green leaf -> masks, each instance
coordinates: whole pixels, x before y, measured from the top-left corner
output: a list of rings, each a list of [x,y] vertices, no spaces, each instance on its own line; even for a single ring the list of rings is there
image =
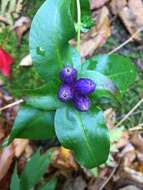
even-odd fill
[[[56,95],[59,88],[61,84],[61,83],[60,79],[57,78],[57,80],[47,82],[41,86],[33,89],[26,89],[23,91],[23,95],[26,100],[27,96],[39,96],[54,95],[52,94]]]
[[[53,111],[62,106],[64,106],[64,104],[60,101],[59,100],[57,96],[58,89],[60,85],[60,82],[57,86],[58,80],[57,82],[51,83],[45,85],[40,88],[34,90],[28,93],[30,95],[25,98],[26,104],[38,109],[46,111],[50,111],[53,110]]]
[[[55,136],[54,123],[54,118],[55,112],[53,111],[49,112],[45,112],[31,107],[29,106],[23,106],[19,110],[14,123],[9,139],[9,143],[11,143],[12,142],[14,138],[27,138],[33,140],[51,139],[52,138]]]
[[[74,48],[70,47],[68,43],[70,39],[74,37],[76,33],[75,32],[74,23],[73,18],[71,14],[71,0],[46,0],[42,7],[38,11],[32,23],[30,34],[30,50],[32,57],[33,63],[36,67],[40,75],[46,80],[53,79],[58,79],[60,69],[66,65],[70,65],[78,69],[80,68],[80,58],[79,54]]]
[[[88,65],[87,69],[90,70],[95,70],[105,75],[111,79],[116,85],[119,89],[122,96],[123,96],[128,88],[135,80],[137,75],[135,66],[129,58],[119,55],[100,55],[93,58],[92,58],[88,61]]]
[[[96,99],[94,98],[96,100],[97,98],[97,100],[102,102],[103,99],[104,101],[104,98],[109,99],[109,100],[115,102],[113,103],[119,104],[119,103],[121,100],[120,94],[118,89],[112,81],[111,79],[104,75],[96,71],[92,70],[87,70],[85,66],[87,65],[84,65],[83,69],[80,71],[79,76],[79,77],[83,77],[83,78],[85,77],[90,79],[94,81],[96,85],[96,89],[94,93],[92,95],[93,97],[96,97]]]
[[[46,111],[55,111],[56,109],[61,107],[65,105],[60,101],[59,100],[57,97],[57,96],[48,95],[46,96],[31,96],[26,98],[26,102],[28,106],[29,105],[35,108],[40,109]]]
[[[31,159],[26,165],[23,172],[22,173],[20,180],[21,183],[20,184],[21,187],[20,190],[29,190],[35,186],[33,185],[37,185],[36,184],[40,179],[46,171],[50,162],[51,155],[50,152],[48,152],[42,155],[40,155],[40,151],[38,150]]]
[[[10,187],[10,190],[19,190],[20,188],[20,182],[19,178],[17,174],[17,169],[15,165],[15,167],[14,172],[12,176]]]
[[[56,188],[57,181],[56,178],[52,178],[51,180],[50,178],[50,181],[46,183],[43,187],[42,187],[37,190],[55,190]]]
[[[65,147],[72,150],[75,154],[76,159],[83,165],[88,168],[92,168],[99,165],[103,163],[107,160],[109,152],[110,146],[108,130],[105,125],[105,122],[103,112],[97,108],[91,109],[90,111],[86,112],[80,112],[70,107],[65,107],[57,110],[55,116],[55,128],[57,136],[61,144]]]

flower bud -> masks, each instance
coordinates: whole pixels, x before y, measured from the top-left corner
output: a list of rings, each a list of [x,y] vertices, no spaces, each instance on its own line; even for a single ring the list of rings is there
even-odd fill
[[[74,88],[79,94],[86,95],[91,94],[96,88],[96,84],[90,79],[84,78],[82,78],[78,80],[75,82]]]
[[[58,95],[58,97],[61,101],[66,102],[72,99],[73,97],[73,92],[71,88],[71,87],[65,84],[63,85],[59,88]]]
[[[77,73],[76,69],[73,68],[69,66],[66,67],[60,71],[60,79],[65,83],[70,84],[76,81],[77,77]]]
[[[74,96],[73,101],[75,106],[79,111],[84,112],[88,111],[90,107],[90,99],[88,97],[81,95],[78,94]]]

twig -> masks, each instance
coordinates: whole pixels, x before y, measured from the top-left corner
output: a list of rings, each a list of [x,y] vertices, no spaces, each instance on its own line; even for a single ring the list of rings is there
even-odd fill
[[[100,190],[102,190],[109,182],[115,173],[118,167],[118,164],[112,171],[110,175],[102,185],[99,189]]]
[[[138,131],[143,130],[143,123],[140,124],[134,127],[129,129],[130,132]]]
[[[131,114],[143,103],[143,97],[131,110],[127,113],[121,121],[117,123],[115,127],[119,127],[124,121],[128,119]]]
[[[137,30],[130,38],[120,45],[108,53],[108,55],[110,55],[116,52],[126,45],[133,40],[135,36],[143,30],[143,26]]]
[[[25,101],[22,99],[21,99],[17,101],[7,105],[1,108],[0,107],[0,112],[7,109],[22,103]]]
[[[142,110],[138,110],[138,111],[132,113],[130,116],[134,116],[139,114],[143,112]],[[123,119],[122,118],[126,115],[124,114],[122,115],[118,117],[117,116],[117,120]],[[139,123],[140,123],[140,122],[139,121]]]
[[[77,25],[77,48],[79,52],[80,50],[80,39],[81,35],[80,37],[81,23],[81,13],[80,0],[77,0],[77,18],[78,16]]]

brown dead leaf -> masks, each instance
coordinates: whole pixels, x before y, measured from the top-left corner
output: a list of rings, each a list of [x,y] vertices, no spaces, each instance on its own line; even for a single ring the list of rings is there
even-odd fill
[[[0,140],[2,140],[5,136],[5,131],[0,122]]]
[[[121,190],[142,190],[140,189],[135,186],[131,185],[118,189]]]
[[[134,22],[136,26],[136,28],[139,28],[143,26],[143,1],[141,0],[135,0],[137,1],[133,0],[129,0],[128,3],[129,8],[133,15]]]
[[[124,8],[126,5],[127,7],[127,0],[112,0],[110,4],[111,10],[114,15],[118,15]]]
[[[13,161],[14,155],[14,148],[12,144],[2,150],[0,153],[0,180],[6,175]]]
[[[30,54],[26,56],[21,60],[21,61],[19,65],[22,66],[32,66],[32,59]]]
[[[25,150],[26,148],[29,144],[29,140],[25,139],[16,139],[13,141],[14,151],[15,149],[14,153],[17,158],[21,156],[21,155]]]
[[[135,149],[133,145],[129,143],[130,144],[127,144],[121,152],[120,154],[119,152],[119,157],[123,159],[123,165],[126,166],[131,166],[131,165],[136,158],[136,153]]]
[[[110,1],[111,0],[91,0],[91,8],[92,10],[100,8],[106,4],[106,3]]]
[[[113,14],[118,15],[124,24],[126,28],[131,35],[135,34],[142,26],[143,28],[143,4],[142,0],[135,0],[137,1],[131,0],[112,0],[110,5],[112,10]],[[140,41],[141,39],[140,34],[136,34],[134,38],[136,40]]]
[[[135,170],[128,167],[126,167],[125,166],[124,171],[129,178],[130,176],[130,180],[131,178],[134,182],[135,181],[139,183],[142,183],[143,181],[143,174],[140,172],[135,171]]]
[[[102,47],[104,45],[108,38],[111,34],[110,21],[108,15],[109,17],[109,12],[108,8],[104,6],[99,12],[97,17],[96,20],[96,27],[93,27],[90,32],[86,33],[87,34],[82,35],[81,40],[81,48],[80,53],[82,58],[88,57],[92,55],[95,51],[98,48]]]
[[[54,149],[53,154],[53,163],[54,167],[56,166],[58,168],[63,170],[64,169],[77,169],[77,165],[75,161],[71,151],[67,149],[63,148],[65,147],[62,147]]]
[[[25,155],[24,153],[25,158],[28,158],[26,159],[30,158],[33,153],[33,149],[32,146],[28,145],[27,145],[25,149]]]
[[[117,143],[115,143],[116,148],[119,149],[120,149],[126,146],[127,144],[128,146],[129,140],[129,135],[128,131],[124,131],[121,138],[120,139]]]
[[[21,44],[21,40],[24,33],[29,29],[31,24],[31,20],[27,17],[22,17],[16,21],[13,29],[14,29],[15,32],[18,38],[19,46]]]
[[[138,151],[143,153],[143,138],[140,132],[135,132],[137,133],[132,134],[131,139],[131,141],[135,147]]]
[[[110,129],[114,128],[116,120],[116,115],[115,111],[111,108],[107,109],[104,113],[104,115],[106,122],[106,126],[107,124],[108,129]]]

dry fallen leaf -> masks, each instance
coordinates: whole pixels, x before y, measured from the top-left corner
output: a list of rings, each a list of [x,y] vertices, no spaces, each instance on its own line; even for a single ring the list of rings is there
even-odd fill
[[[96,49],[102,47],[104,45],[108,38],[111,34],[110,21],[108,15],[109,17],[109,12],[108,8],[104,6],[99,12],[96,19],[96,27],[93,27],[90,31],[86,33],[81,36],[81,46],[80,53],[82,58],[88,57],[92,55],[95,51]]]
[[[30,54],[26,56],[21,60],[21,61],[19,65],[22,66],[32,66],[32,59]]]
[[[24,155],[26,159],[29,159],[33,153],[33,149],[32,146],[28,145],[27,145],[25,149]]]
[[[14,28],[14,30],[17,35],[19,43],[19,46],[21,44],[21,40],[24,33],[29,29],[31,24],[31,20],[27,17],[22,17],[16,21],[13,30]]]
[[[123,150],[119,153],[119,157],[122,158],[123,161],[123,165],[126,166],[130,166],[136,158],[136,153],[135,149],[133,145],[129,143],[129,144],[126,145]]]
[[[116,148],[119,149],[120,149],[126,146],[127,144],[128,146],[129,140],[129,135],[128,131],[124,131],[121,138],[120,139],[117,143],[115,143]]]
[[[14,147],[12,144],[2,150],[0,153],[0,180],[6,175],[13,161],[14,155]]]
[[[138,172],[133,169],[129,168],[130,167],[125,167],[124,170],[125,174],[131,179],[134,181],[139,182],[137,183],[142,183],[143,181],[143,176],[141,172]]]
[[[128,3],[129,8],[133,15],[133,19],[136,19],[134,21],[137,28],[142,27],[143,25],[143,1],[141,0],[135,0],[137,1],[133,0],[129,0]]]
[[[117,0],[112,0],[110,4],[111,10],[114,15],[118,15],[124,8],[126,5],[127,7],[127,0],[119,0],[121,1]]]
[[[3,129],[1,122],[0,124],[0,140],[2,140],[5,136],[5,132],[4,127]]]
[[[25,150],[26,148],[29,144],[29,140],[25,139],[15,139],[13,142],[14,149],[15,155],[17,158],[21,156],[21,155]]]
[[[143,138],[140,132],[135,132],[137,133],[133,133],[131,137],[131,141],[134,146],[135,146],[136,150],[138,150],[138,151],[143,153]]]
[[[114,128],[116,121],[116,115],[115,111],[111,108],[107,109],[104,113],[104,115],[106,122],[106,126],[107,124],[108,129],[110,129]]]
[[[61,170],[68,169],[77,169],[77,165],[75,161],[71,151],[67,149],[63,148],[65,147],[62,147],[54,149],[53,154],[52,161],[53,159],[53,165],[57,167],[58,168],[63,169]]]
[[[121,190],[142,190],[140,189],[135,186],[131,185],[118,189]]]
[[[96,49],[103,46],[106,42],[108,38],[111,34],[110,21],[108,15],[109,17],[109,11],[107,7],[103,7],[99,12],[97,16],[96,23],[96,34],[95,38],[92,39],[92,38],[88,41],[83,44],[81,44],[81,56],[84,57],[89,56],[87,55],[91,56],[94,53]],[[89,51],[89,52],[87,51],[88,49]]]
[[[100,8],[108,2],[111,0],[91,0],[91,9],[94,10],[92,9],[96,9]]]
[[[118,15],[124,24],[129,33],[132,35],[138,31],[142,26],[143,28],[143,4],[142,0],[135,0],[137,1],[131,0],[112,0],[110,5],[111,7],[112,12],[114,15]],[[140,34],[139,33],[135,35],[134,39],[139,41],[140,40],[141,40]]]

